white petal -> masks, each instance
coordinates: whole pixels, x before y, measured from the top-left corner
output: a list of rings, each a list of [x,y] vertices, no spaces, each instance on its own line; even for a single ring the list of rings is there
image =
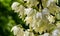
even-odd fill
[[[42,20],[42,13],[38,12],[36,14],[36,18],[41,18]]]
[[[14,2],[11,7],[12,7],[12,10],[15,10],[20,3],[16,2]]]
[[[48,0],[47,4],[47,8],[53,1],[54,3],[54,0]]]
[[[49,33],[45,33],[44,36],[49,36]]]
[[[13,31],[14,35],[18,35],[17,34],[20,29],[16,26],[15,26],[10,30]]]

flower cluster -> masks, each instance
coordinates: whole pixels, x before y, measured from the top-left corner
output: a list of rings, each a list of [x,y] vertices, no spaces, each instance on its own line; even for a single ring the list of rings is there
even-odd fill
[[[17,35],[17,36],[59,36],[60,35],[60,32],[58,28],[59,28],[59,25],[58,24],[60,24],[60,23],[55,23],[57,21],[55,19],[56,18],[56,13],[59,13],[59,9],[60,9],[60,7],[59,7],[56,5],[54,0],[41,0],[39,1],[39,0],[24,0],[23,2],[24,2],[24,5],[22,5],[21,3],[18,3],[18,2],[14,2],[11,7],[12,7],[12,10],[14,10],[15,12],[19,14],[20,17],[21,18],[23,19],[23,17],[25,22],[25,21],[27,26],[29,25],[29,29],[27,29],[27,30],[23,31],[23,29],[21,27],[14,26],[12,29],[13,32],[14,32],[14,35]],[[34,34],[33,30],[35,31],[36,34]],[[40,12],[39,10],[41,10]],[[53,15],[55,15],[54,17]],[[59,16],[58,14],[57,16]],[[42,34],[44,32],[44,34]],[[39,35],[37,33],[39,33]],[[50,33],[52,33],[51,35]],[[41,33],[42,35],[40,35]],[[39,6],[36,5],[39,5]],[[32,8],[35,7],[35,8]],[[24,6],[24,5],[26,5]],[[38,7],[40,7],[38,8]],[[42,8],[42,7],[44,7]],[[52,15],[52,14],[54,14]],[[26,7],[25,7],[26,6]],[[38,9],[38,10],[37,9]]]

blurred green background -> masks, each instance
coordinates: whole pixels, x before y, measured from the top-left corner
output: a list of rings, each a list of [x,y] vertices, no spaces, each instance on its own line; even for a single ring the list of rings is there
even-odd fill
[[[11,28],[16,25],[20,24],[24,24],[24,22],[19,18],[17,13],[14,13],[14,12],[11,8],[12,3],[15,1],[18,1],[16,0],[0,0],[0,36],[13,36],[12,31],[11,33]]]
[[[11,33],[11,28],[16,25],[21,24],[22,24],[24,28],[28,27],[24,25],[26,23],[22,21],[23,20],[19,18],[17,13],[14,13],[14,12],[11,8],[12,3],[15,1],[20,1],[18,0],[0,0],[0,36],[13,36],[12,31]],[[58,6],[60,6],[60,2],[58,2]],[[59,1],[60,1],[60,0],[59,0]]]

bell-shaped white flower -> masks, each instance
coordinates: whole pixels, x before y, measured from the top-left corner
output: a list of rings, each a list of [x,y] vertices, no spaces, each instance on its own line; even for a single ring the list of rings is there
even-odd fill
[[[27,31],[26,30],[24,36],[29,36],[29,32]]]
[[[60,36],[60,31],[57,29],[56,29],[52,32],[52,36]]]
[[[45,33],[44,36],[49,36],[49,33]]]
[[[48,9],[46,8],[45,7],[42,11],[42,18],[43,22],[47,24],[48,22],[49,24],[49,20],[47,18],[50,14]]]
[[[24,34],[24,33],[23,29],[17,26],[15,26],[10,30],[14,32],[12,33],[16,36],[23,36]]]
[[[48,0],[47,5],[47,7],[51,5],[50,4],[54,2],[54,0]]]
[[[38,12],[36,14],[36,18],[39,19],[39,18],[42,19],[42,13]]]
[[[17,10],[17,6],[18,7],[20,3],[16,2],[14,2],[11,7],[12,7],[12,10]]]
[[[16,26],[15,26],[10,30],[13,31],[14,35],[17,35],[18,31],[21,31],[19,30],[21,29]]]
[[[25,7],[22,5],[21,5],[17,8],[20,8],[16,11],[20,13],[19,14],[20,18],[23,18],[25,16],[24,11]]]
[[[46,8],[45,7],[42,11],[42,15],[50,15],[49,10]]]
[[[27,16],[31,16],[35,13],[33,8],[27,8],[25,9],[25,13]]]
[[[26,24],[30,24],[32,21],[32,17],[27,17],[25,18]]]
[[[55,21],[55,17],[54,17],[51,15],[47,17],[50,23],[54,23]]]
[[[26,8],[25,10],[25,14],[29,15],[28,14],[32,11],[30,10],[34,10],[31,8]]]
[[[28,29],[23,33],[25,33],[24,36],[34,36],[34,33],[29,29]]]

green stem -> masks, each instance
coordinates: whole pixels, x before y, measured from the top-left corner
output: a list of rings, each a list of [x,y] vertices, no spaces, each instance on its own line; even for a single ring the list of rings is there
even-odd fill
[[[41,9],[43,9],[42,0],[40,0],[39,4],[41,5]]]

